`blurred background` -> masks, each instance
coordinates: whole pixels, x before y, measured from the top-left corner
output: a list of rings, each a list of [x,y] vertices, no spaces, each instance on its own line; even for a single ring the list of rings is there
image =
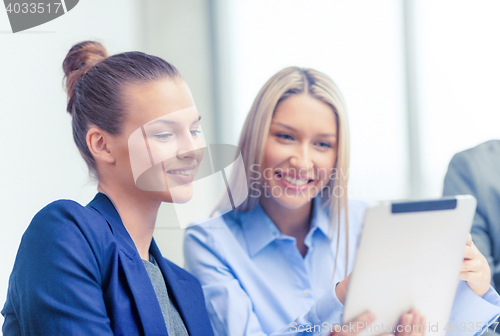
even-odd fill
[[[448,164],[453,154],[488,140],[500,138],[500,109],[498,100],[500,89],[500,2],[496,0],[237,0],[81,0],[73,10],[55,20],[23,32],[12,34],[6,12],[0,8],[0,150],[1,156],[0,193],[0,307],[5,302],[8,280],[22,234],[37,211],[53,200],[67,198],[86,205],[96,193],[96,184],[89,179],[87,169],[72,140],[70,115],[65,111],[66,97],[62,84],[62,62],[71,45],[84,40],[98,40],[106,46],[110,54],[138,50],[162,57],[177,67],[190,87],[200,114],[207,143],[237,144],[242,124],[256,94],[268,78],[286,66],[295,65],[315,68],[331,76],[343,92],[347,104],[351,131],[352,154],[349,197],[363,200],[410,199],[439,197]],[[164,205],[160,211],[155,237],[165,257],[182,266],[182,230],[177,226],[175,211],[171,205]],[[201,207],[192,216],[207,217],[209,209]],[[221,191],[215,186],[206,192],[217,197]]]

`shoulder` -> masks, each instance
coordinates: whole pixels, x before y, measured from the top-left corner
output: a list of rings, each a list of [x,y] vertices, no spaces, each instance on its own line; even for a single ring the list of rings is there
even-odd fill
[[[35,215],[27,229],[25,234],[33,232],[37,234],[50,235],[56,234],[60,236],[71,231],[77,230],[86,235],[98,234],[100,230],[104,232],[109,231],[107,225],[99,225],[107,222],[97,211],[89,207],[85,207],[74,201],[70,200],[58,200],[49,204],[43,208]]]
[[[348,222],[349,232],[351,234],[357,235],[361,229],[364,221],[364,216],[369,205],[370,204],[364,201],[352,199],[348,199],[347,216],[342,208],[341,221],[343,225]],[[314,207],[316,212],[317,211],[323,212],[321,214],[316,216],[322,220],[331,221],[335,222],[335,218],[331,218],[330,214],[329,203],[322,203]],[[319,199],[323,202],[325,201]]]
[[[111,247],[113,241],[109,230],[102,229],[106,224],[105,220],[95,211],[70,200],[59,200],[49,204],[40,210],[34,217],[22,237],[16,257],[12,274],[21,288],[29,288],[33,291],[39,291],[53,283],[57,283],[78,275],[82,279],[84,274],[96,281],[100,281],[100,271],[110,251],[106,246]]]
[[[223,214],[215,213],[213,217],[192,223],[185,231],[184,248],[185,265],[189,271],[193,271],[195,265],[201,262],[212,264],[216,262],[229,263],[229,259],[238,255],[246,250],[246,241],[240,218],[242,214],[234,211]]]
[[[461,166],[473,163],[479,160],[482,163],[486,163],[492,160],[497,160],[500,155],[500,140],[491,140],[480,144],[476,146],[460,152],[454,155],[450,163],[450,168],[453,168],[455,166]]]
[[[356,200],[348,200],[349,218],[349,228],[351,233],[360,233],[364,223],[364,217],[370,203],[364,201]]]
[[[459,153],[459,154],[463,155],[467,155],[471,156],[476,155],[485,155],[496,154],[500,153],[500,140],[492,140],[485,142]]]
[[[348,207],[350,214],[360,214],[364,215],[368,207],[369,203],[364,201],[358,200],[349,199],[348,202]]]
[[[200,219],[192,223],[186,228],[185,235],[186,238],[195,237],[206,242],[213,242],[214,237],[223,237],[229,234],[236,235],[241,231],[241,224],[240,217],[241,213],[234,211],[230,211],[230,212],[223,214],[216,212],[214,214],[211,218]]]
[[[349,199],[348,202],[348,208],[347,206],[349,224],[354,223],[362,222],[364,218],[365,213],[369,205],[370,204],[364,201],[352,199]],[[327,217],[328,217],[330,212],[328,208],[321,206],[321,211],[324,211]]]
[[[71,255],[80,255],[86,251],[95,255],[103,254],[103,245],[111,243],[111,232],[105,219],[97,212],[89,207],[85,207],[74,201],[70,200],[58,200],[49,204],[43,208],[35,215],[22,237],[20,246],[18,252],[18,258],[22,260],[50,259],[51,258],[57,259],[65,256],[58,254]]]
[[[369,204],[369,203],[361,200],[351,199],[349,197],[348,202],[348,207],[349,216],[351,216],[351,214],[356,214],[360,213],[364,214]],[[321,202],[318,206],[314,208],[316,209],[323,212],[328,216],[330,212],[329,206],[328,205],[324,200],[320,199],[318,200]]]
[[[60,199],[62,200],[57,200],[47,205],[38,212],[33,219],[34,223],[40,220],[49,219],[59,219],[63,221],[67,220],[71,220],[75,221],[78,220],[83,221],[104,219],[97,212],[92,209],[88,207],[83,206],[75,201],[66,199]]]
[[[477,187],[489,185],[494,181],[498,185],[498,179],[490,179],[491,176],[497,176],[491,172],[496,173],[500,164],[500,140],[491,140],[474,147],[458,153],[453,156],[444,179],[443,195],[451,195],[466,192],[474,192]],[[476,198],[481,195],[477,194]]]

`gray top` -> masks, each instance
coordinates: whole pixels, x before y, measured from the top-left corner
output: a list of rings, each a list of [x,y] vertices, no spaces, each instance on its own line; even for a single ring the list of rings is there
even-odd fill
[[[154,258],[150,255],[150,261],[143,260],[143,263],[151,281],[156,295],[162,311],[163,317],[167,327],[168,333],[171,336],[189,336],[183,321],[172,301],[169,296],[168,293],[164,278]]]

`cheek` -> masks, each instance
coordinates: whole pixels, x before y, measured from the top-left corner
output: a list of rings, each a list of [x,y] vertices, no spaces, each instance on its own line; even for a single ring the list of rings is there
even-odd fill
[[[323,155],[315,161],[318,171],[318,176],[323,185],[327,184],[330,178],[334,172],[334,168],[336,157],[335,153],[332,153],[334,152]]]
[[[135,184],[137,188],[146,191],[166,191],[167,187],[165,183],[164,172],[160,163],[147,170],[142,174],[138,178]]]
[[[154,139],[148,139],[148,144],[150,149],[151,157],[156,165],[162,161],[171,162],[175,160],[176,152],[175,153],[176,148],[174,142],[167,143],[163,143],[159,141],[155,141]]]
[[[272,178],[274,168],[279,162],[279,150],[276,145],[272,143],[273,142],[269,140],[266,146],[264,156],[263,165],[264,166],[260,167],[262,172],[265,179],[268,180]]]
[[[128,144],[124,144],[123,146],[120,146],[119,150],[114,152],[113,154],[116,161],[116,164],[120,166],[120,171],[128,174],[128,173],[132,171],[132,167],[133,163],[131,160]]]
[[[286,146],[283,145],[271,138],[269,138],[265,149],[264,160],[264,168],[276,168],[278,167],[287,161],[289,157]]]
[[[200,146],[199,148],[194,151],[196,159],[197,159],[198,163],[199,164],[201,160],[202,160],[204,156],[204,152],[205,152],[203,147]]]

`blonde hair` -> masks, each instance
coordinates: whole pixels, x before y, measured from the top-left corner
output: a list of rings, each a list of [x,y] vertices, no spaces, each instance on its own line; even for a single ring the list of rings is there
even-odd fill
[[[335,259],[334,274],[336,269],[339,244],[341,216],[343,211],[345,218],[346,246],[346,277],[347,275],[349,249],[348,220],[348,201],[347,190],[349,166],[349,130],[345,104],[342,94],[336,85],[330,77],[314,69],[295,67],[287,67],[277,73],[268,80],[262,88],[255,99],[244,124],[239,142],[239,148],[242,155],[248,190],[248,198],[234,211],[243,212],[251,211],[259,202],[259,191],[252,187],[251,167],[262,167],[266,145],[272,118],[277,105],[282,101],[293,95],[306,94],[330,106],[337,117],[337,156],[335,164],[336,179],[331,179],[321,192],[322,203],[325,207],[329,206],[329,214],[330,230],[337,230],[337,251]],[[240,190],[242,186],[238,183],[237,174],[232,173],[229,184]],[[214,211],[217,211],[227,207],[222,200]],[[340,189],[342,195],[336,196],[334,191]],[[324,193],[322,191],[328,187],[330,192]],[[329,238],[333,238],[330,233]]]

